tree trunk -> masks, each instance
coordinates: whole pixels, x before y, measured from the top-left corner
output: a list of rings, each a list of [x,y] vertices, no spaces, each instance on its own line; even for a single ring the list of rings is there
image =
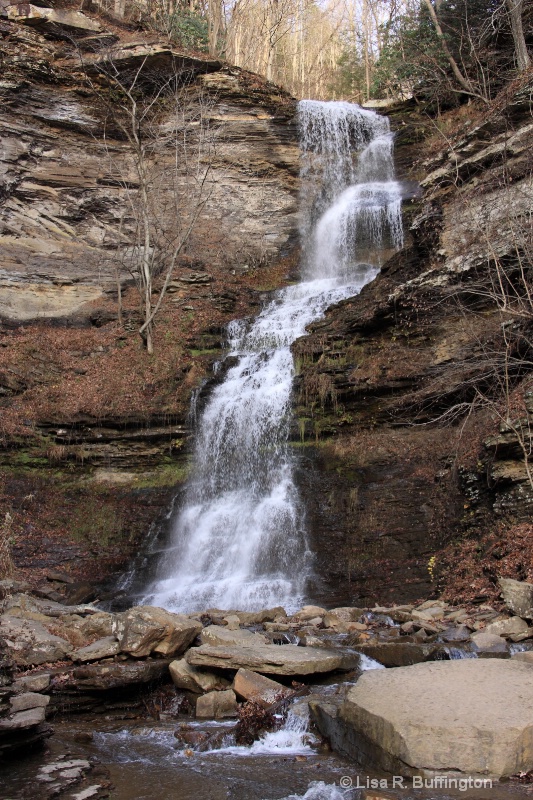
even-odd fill
[[[488,102],[486,97],[474,88],[469,79],[461,71],[447,44],[445,36],[441,26],[436,12],[430,0],[424,0],[426,6],[428,10],[438,38],[455,77],[460,86],[464,89],[466,93],[474,96]]]
[[[523,0],[506,0],[506,5],[509,13],[517,63],[518,71],[524,71],[531,65],[531,59],[528,52],[523,27],[522,20]]]

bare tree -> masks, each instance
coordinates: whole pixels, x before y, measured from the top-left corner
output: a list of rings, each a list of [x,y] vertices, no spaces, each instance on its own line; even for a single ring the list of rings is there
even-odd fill
[[[511,27],[515,49],[518,70],[523,71],[529,67],[531,63],[531,59],[529,55],[524,33],[522,19],[523,5],[523,0],[505,0],[510,19]]]
[[[188,92],[187,79],[175,66],[166,73],[149,69],[149,56],[145,57],[135,69],[123,69],[111,52],[106,57],[92,63],[88,78],[105,110],[106,130],[103,145],[108,166],[109,181],[121,188],[121,197],[126,199],[126,206],[120,212],[116,227],[108,232],[114,243],[117,262],[132,275],[140,295],[142,319],[139,332],[149,354],[153,353],[153,334],[154,324],[180,256],[209,197],[210,191],[209,175],[214,151],[214,136],[207,112],[208,103],[201,95]],[[120,157],[111,140],[118,135],[127,145],[127,152]],[[96,72],[99,80],[90,77]]]

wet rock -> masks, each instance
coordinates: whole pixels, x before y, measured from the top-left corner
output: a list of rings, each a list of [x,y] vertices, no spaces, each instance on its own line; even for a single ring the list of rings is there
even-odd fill
[[[89,603],[95,600],[97,595],[95,588],[91,583],[85,581],[83,582],[76,582],[69,585],[66,591],[64,602],[73,605]]]
[[[0,618],[0,635],[4,637],[14,660],[19,666],[31,666],[61,660],[73,650],[72,645],[67,641],[49,632],[40,622],[5,615]]]
[[[514,614],[529,619],[533,619],[533,584],[518,581],[506,578],[500,578],[499,583],[501,588],[503,599],[508,609]]]
[[[17,712],[8,718],[0,719],[0,732],[24,730],[36,726],[45,721],[45,708],[41,706]]]
[[[73,651],[70,655],[72,660],[84,662],[89,661],[95,661],[116,655],[120,652],[120,645],[113,635],[98,640],[82,648]]]
[[[354,646],[359,652],[379,662],[387,667],[404,667],[413,665],[431,660],[434,656],[436,648],[435,644],[420,644],[413,642],[378,642],[376,643],[358,644],[357,642]]]
[[[519,617],[512,617],[508,619],[504,619],[493,622],[485,626],[484,631],[489,634],[493,634],[501,636],[509,636],[513,634],[522,634],[528,632],[528,626],[527,622]]]
[[[236,673],[233,684],[233,688],[236,694],[241,698],[248,701],[253,701],[265,708],[267,708],[279,700],[291,694],[291,690],[281,684],[266,677],[256,672],[241,668]]]
[[[344,651],[313,648],[305,648],[290,644],[281,646],[273,645],[264,645],[252,647],[226,646],[215,647],[207,645],[190,649],[185,656],[188,663],[200,667],[211,667],[236,670],[243,668],[266,674],[293,675],[304,675],[328,672],[336,670],[348,670],[356,667],[359,662],[359,655]]]
[[[142,658],[154,652],[164,655],[172,655],[182,653],[202,630],[202,624],[185,616],[172,613],[156,607],[146,606],[138,606],[115,616],[112,627],[113,633],[118,640],[122,652],[128,653],[138,658]]]
[[[488,633],[483,630],[473,634],[471,638],[473,645],[479,657],[498,657],[505,658],[509,656],[507,644],[504,639],[495,634]]]
[[[203,629],[200,636],[200,640],[203,645],[219,646],[232,645],[236,645],[246,647],[252,647],[258,645],[267,643],[266,637],[260,634],[254,633],[246,629],[240,630],[236,630],[214,625],[212,625]]]
[[[93,691],[102,691],[139,684],[155,682],[159,680],[168,673],[169,659],[158,659],[135,662],[129,662],[102,664],[90,664],[75,668],[69,673],[70,681],[65,685],[79,689]]]
[[[24,711],[35,708],[46,708],[50,701],[50,697],[37,693],[31,692],[28,692],[12,697],[10,701],[11,711],[13,713]]]
[[[321,733],[329,738],[334,748],[361,764],[407,776],[438,771],[504,777],[528,769],[533,760],[533,741],[529,733],[533,723],[533,697],[530,690],[531,674],[529,665],[508,661],[480,661],[467,659],[456,661],[428,663],[400,669],[365,672],[342,704],[311,702],[310,707]]]
[[[525,651],[523,652],[514,653],[511,657],[511,661],[517,661],[533,666],[533,651]]]
[[[208,733],[203,731],[183,729],[179,729],[174,732],[174,737],[183,744],[194,747],[197,750],[202,748],[210,737]]]
[[[198,669],[188,663],[185,659],[172,661],[169,666],[169,669],[174,685],[178,688],[197,693],[209,692],[226,689],[231,684],[228,680],[221,676],[208,671]]]
[[[440,635],[440,639],[445,642],[467,642],[470,638],[470,630],[466,626],[453,627],[447,630]]]
[[[237,702],[235,692],[229,688],[229,690],[210,692],[197,698],[196,706],[196,718],[209,718],[213,719],[231,717],[237,716]]]

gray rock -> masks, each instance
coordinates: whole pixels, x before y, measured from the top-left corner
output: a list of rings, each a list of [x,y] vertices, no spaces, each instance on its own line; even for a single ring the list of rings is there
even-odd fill
[[[420,644],[413,642],[399,642],[382,642],[363,644],[354,644],[357,651],[379,662],[387,667],[404,667],[432,660],[437,646],[433,644]]]
[[[525,651],[521,652],[515,653],[511,655],[511,660],[516,661],[514,660],[533,666],[533,651]]]
[[[210,692],[197,698],[196,706],[196,718],[215,718],[235,717],[237,714],[237,705],[236,696],[233,690],[229,690]]]
[[[10,699],[11,712],[15,713],[35,708],[44,708],[50,703],[50,696],[32,692],[26,692],[26,693],[14,696]]]
[[[531,671],[528,665],[511,661],[489,660],[467,660],[420,664],[412,667],[365,672],[340,706],[318,701],[310,704],[314,718],[323,734],[328,736],[334,747],[363,765],[381,768],[404,776],[437,771],[501,777],[528,770],[533,762],[533,695],[531,691]]]
[[[5,719],[0,719],[0,732],[22,730],[41,724],[45,719],[45,707],[37,707],[16,713],[12,717]]]
[[[109,636],[98,640],[91,644],[72,652],[70,656],[74,661],[86,662],[87,661],[95,661],[116,655],[120,652],[120,646],[117,640],[113,636]]]
[[[245,629],[239,629],[237,630],[215,625],[210,625],[202,630],[200,637],[201,644],[215,646],[236,645],[246,647],[251,647],[263,644],[267,644],[267,640],[264,635],[258,634]]]
[[[470,630],[466,626],[462,625],[461,626],[449,628],[449,629],[442,633],[440,638],[445,642],[464,642],[470,640]]]
[[[42,673],[35,675],[30,675],[21,677],[14,681],[13,685],[13,689],[18,692],[40,692],[46,690],[50,684],[50,673]]]
[[[5,615],[0,618],[0,634],[5,640],[12,656],[16,663],[21,666],[37,665],[61,660],[73,650],[72,645],[64,639],[50,633],[40,622]]]
[[[512,618],[499,620],[488,624],[484,629],[484,633],[493,634],[501,636],[509,636],[513,634],[520,634],[528,632],[528,625],[524,620],[519,617],[510,617]]]
[[[471,639],[475,649],[478,653],[478,657],[485,656],[490,656],[499,655],[502,657],[508,657],[508,648],[504,639],[497,635],[482,630],[472,634]]]
[[[507,578],[500,578],[499,581],[504,602],[509,610],[520,617],[524,617],[527,619],[533,619],[533,584],[522,582]]]
[[[346,651],[299,647],[295,645],[263,645],[252,647],[202,645],[201,647],[190,649],[185,656],[188,663],[195,666],[238,670],[242,668],[266,674],[293,675],[303,675],[353,669],[360,663],[358,654],[346,653]]]
[[[185,659],[172,661],[169,666],[169,669],[174,685],[178,688],[197,693],[216,691],[228,688],[229,684],[228,680],[211,672],[198,669],[188,663]]]

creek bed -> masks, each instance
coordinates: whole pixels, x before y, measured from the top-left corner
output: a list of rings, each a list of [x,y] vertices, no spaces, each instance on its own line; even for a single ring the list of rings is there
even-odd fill
[[[68,753],[69,757],[95,760],[108,770],[113,787],[109,800],[278,800],[282,798],[314,800],[361,800],[384,797],[393,800],[423,800],[467,798],[478,800],[520,800],[532,796],[527,786],[514,783],[495,783],[490,790],[413,790],[407,778],[404,790],[394,790],[390,776],[387,790],[341,789],[341,778],[349,778],[356,785],[365,786],[367,779],[384,779],[384,775],[364,771],[320,745],[306,734],[282,730],[266,736],[250,748],[232,746],[231,742],[222,742],[219,749],[206,752],[187,751],[173,736],[181,721],[166,722],[115,720],[98,717],[74,717],[54,721],[55,734],[48,745],[53,758]],[[38,800],[38,794],[28,793],[38,769],[50,755],[40,753],[3,767],[0,771],[1,799],[16,798],[24,788],[25,796]],[[233,722],[192,722],[184,719],[190,729],[212,733],[231,729]],[[91,741],[79,741],[80,735],[94,735]],[[72,797],[68,791],[63,797]]]

